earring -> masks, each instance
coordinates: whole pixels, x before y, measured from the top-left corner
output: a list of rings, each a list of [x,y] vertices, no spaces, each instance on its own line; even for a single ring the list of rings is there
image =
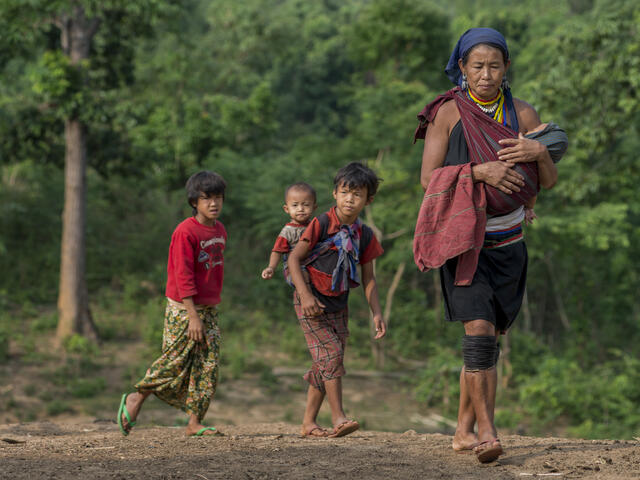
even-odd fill
[[[510,89],[510,85],[506,75],[502,78],[501,88],[505,91]]]
[[[462,74],[462,78],[461,87],[462,90],[466,90],[468,88],[467,77],[465,74]]]

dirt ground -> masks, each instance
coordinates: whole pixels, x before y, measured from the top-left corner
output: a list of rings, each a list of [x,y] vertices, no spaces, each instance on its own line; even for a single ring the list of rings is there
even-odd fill
[[[338,439],[305,439],[299,437],[297,425],[282,423],[217,426],[225,435],[196,438],[185,437],[182,427],[136,427],[129,437],[122,437],[115,422],[102,420],[89,423],[60,423],[40,422],[0,425],[0,479],[123,479],[127,478],[212,480],[217,479],[292,479],[302,478],[413,479],[524,479],[531,477],[597,479],[640,479],[640,443],[632,441],[591,441],[556,438],[536,438],[511,435],[502,438],[507,453],[495,463],[480,465],[472,455],[455,454],[450,448],[451,436],[439,434],[417,434],[412,430],[402,433],[363,431]]]

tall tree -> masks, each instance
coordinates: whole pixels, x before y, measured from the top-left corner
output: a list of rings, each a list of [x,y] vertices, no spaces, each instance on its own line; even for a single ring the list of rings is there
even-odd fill
[[[73,334],[81,334],[93,339],[97,339],[97,331],[90,315],[88,292],[85,276],[86,254],[86,210],[88,147],[91,122],[99,115],[105,116],[104,99],[107,91],[116,89],[132,78],[133,42],[136,36],[150,33],[152,19],[178,7],[159,0],[105,0],[37,0],[29,2],[8,0],[0,4],[0,13],[12,26],[11,33],[22,32],[31,44],[21,48],[25,55],[41,52],[33,87],[43,100],[42,108],[55,110],[59,119],[64,122],[65,168],[65,194],[63,214],[58,308],[59,314],[56,337],[59,342]],[[19,36],[14,34],[2,47],[17,45]],[[105,35],[99,47],[93,44],[101,29]],[[37,43],[46,40],[45,49]]]
[[[58,302],[59,319],[57,329],[57,337],[59,341],[77,332],[93,339],[97,339],[97,332],[89,311],[88,291],[85,278],[86,244],[85,240],[86,214],[87,124],[80,119],[78,112],[74,112],[65,119],[65,194],[62,229],[60,280]],[[60,44],[63,52],[69,58],[71,67],[75,69],[82,69],[82,62],[89,60],[91,42],[102,20],[97,16],[90,18],[82,5],[72,3],[67,10],[54,17],[54,22],[60,30]]]

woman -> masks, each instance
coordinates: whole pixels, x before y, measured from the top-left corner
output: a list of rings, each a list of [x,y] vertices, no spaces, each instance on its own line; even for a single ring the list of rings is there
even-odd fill
[[[457,452],[473,451],[481,462],[491,462],[504,453],[494,423],[495,398],[497,381],[496,365],[499,352],[496,338],[510,327],[520,308],[524,292],[527,264],[527,253],[522,234],[521,224],[524,219],[524,204],[534,199],[539,185],[550,189],[557,181],[557,171],[546,147],[538,141],[526,138],[523,134],[540,126],[540,120],[533,106],[511,96],[506,77],[510,62],[506,41],[499,32],[488,28],[473,28],[460,37],[445,71],[454,84],[458,86],[428,105],[420,116],[421,124],[416,132],[416,138],[425,138],[421,175],[422,186],[427,190],[421,213],[432,226],[432,231],[420,233],[420,219],[416,230],[415,247],[428,249],[442,260],[434,264],[424,261],[421,266],[425,269],[440,265],[447,320],[463,322],[465,334],[462,344],[464,363],[460,377],[460,394],[458,422],[452,445]],[[478,425],[477,435],[473,432],[476,421]]]

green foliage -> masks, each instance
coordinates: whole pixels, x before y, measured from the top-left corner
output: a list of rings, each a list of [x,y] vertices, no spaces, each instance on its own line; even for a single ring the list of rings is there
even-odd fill
[[[31,334],[40,334],[48,331],[52,331],[56,328],[58,321],[58,317],[57,313],[53,312],[48,314],[46,313],[42,313],[38,315],[29,323]]]
[[[9,358],[9,347],[10,333],[8,329],[4,325],[0,325],[0,363],[2,363]]]
[[[46,409],[48,415],[55,416],[64,413],[72,412],[73,410],[67,401],[59,399],[53,399],[47,404]],[[32,418],[30,419],[25,419],[25,421],[32,421],[36,418]]]
[[[102,377],[85,378],[78,378],[74,379],[66,386],[71,396],[77,398],[90,398],[98,395],[106,389],[106,380]]]
[[[586,368],[573,359],[558,357],[548,357],[544,359],[537,374],[529,379],[520,391],[520,403],[527,414],[533,418],[535,423],[550,424],[560,418],[568,419],[575,435],[590,437],[603,437],[610,436],[630,438],[635,435],[640,424],[640,417],[636,407],[640,398],[640,360],[634,356],[618,351],[612,351],[612,360]]]
[[[418,375],[416,394],[429,406],[454,413],[461,329],[444,321],[437,273],[420,274],[412,264],[411,239],[422,191],[419,184],[421,145],[411,146],[416,114],[433,97],[450,86],[442,71],[457,36],[471,26],[493,26],[506,34],[512,56],[509,75],[515,95],[534,105],[543,121],[554,120],[566,129],[572,145],[559,166],[560,178],[555,190],[542,192],[536,210],[540,218],[526,233],[530,253],[527,316],[516,322],[508,354],[514,373],[501,401],[523,407],[497,410],[499,424],[517,427],[526,421],[539,430],[564,421],[574,434],[586,436],[629,435],[638,422],[631,406],[638,401],[632,356],[640,339],[638,285],[640,202],[637,187],[639,44],[640,7],[633,1],[478,0],[303,2],[297,0],[203,1],[117,0],[80,2],[90,18],[101,18],[87,61],[75,65],[61,52],[60,30],[48,20],[69,10],[70,1],[8,0],[0,4],[0,270],[0,361],[7,358],[10,337],[27,362],[43,363],[32,333],[51,331],[57,317],[39,311],[54,303],[58,281],[64,153],[63,119],[77,114],[88,125],[87,278],[95,320],[103,338],[125,340],[141,336],[149,347],[144,359],[153,359],[161,348],[167,251],[173,227],[190,213],[182,189],[187,175],[204,168],[219,171],[229,184],[222,220],[229,232],[221,320],[224,335],[222,377],[258,374],[267,388],[276,382],[259,353],[267,347],[283,353],[278,361],[306,364],[308,355],[291,306],[291,292],[278,277],[268,282],[259,278],[279,229],[288,219],[281,209],[283,189],[292,181],[309,181],[318,189],[319,214],[331,206],[332,176],[339,167],[354,159],[369,163],[385,181],[364,219],[380,231],[385,254],[375,265],[383,305],[394,275],[405,265],[394,298],[385,346],[388,367],[419,361],[427,365]],[[51,373],[63,395],[84,396],[101,389],[100,380],[66,384],[65,378],[85,378],[96,364],[96,346],[73,336],[67,341],[65,367]],[[360,291],[352,291],[349,350],[361,364],[371,364],[369,313]],[[131,365],[126,380],[136,380],[148,365]],[[51,403],[50,412],[66,411],[67,403]]]
[[[81,357],[88,357],[95,354],[97,351],[96,345],[92,342],[86,338],[78,334],[74,334],[66,339],[63,344],[65,351],[69,354],[73,354],[77,355]]]
[[[428,406],[442,405],[445,406],[448,402],[448,407],[445,413],[452,414],[457,411],[457,402],[455,401],[459,396],[460,389],[459,382],[461,362],[459,351],[449,348],[442,348],[430,355],[428,364],[426,368],[422,369],[417,380],[416,393],[417,398]]]
[[[72,65],[69,57],[58,51],[46,51],[31,75],[31,80],[33,84],[33,90],[40,102],[55,107],[55,111],[61,118],[76,117],[82,108],[86,106],[88,99],[83,91],[83,71],[87,66],[82,64],[79,68]]]

